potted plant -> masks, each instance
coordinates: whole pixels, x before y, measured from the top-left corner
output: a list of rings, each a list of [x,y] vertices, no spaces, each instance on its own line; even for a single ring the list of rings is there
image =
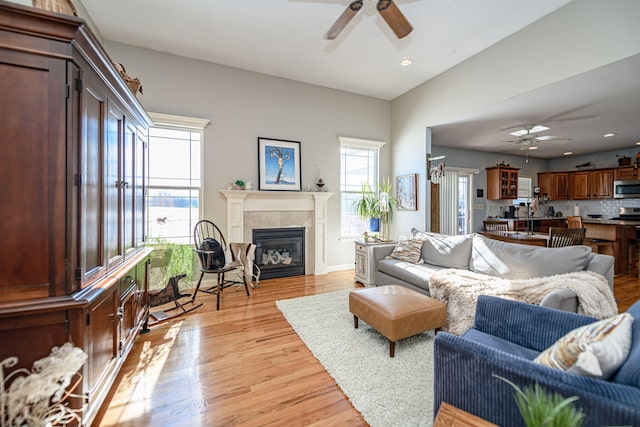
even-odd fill
[[[354,208],[357,215],[364,220],[369,220],[369,231],[379,232],[380,217],[380,213],[378,200],[376,196],[373,192],[369,183],[364,181],[361,186],[361,197],[354,202]]]
[[[524,422],[527,427],[579,427],[583,425],[585,420],[585,415],[582,409],[573,407],[573,402],[579,399],[576,396],[565,398],[557,393],[552,393],[547,391],[537,383],[533,385],[526,386],[522,389],[517,385],[509,380],[500,376],[493,374],[493,376],[509,384],[515,391],[515,400],[522,416]]]
[[[388,177],[386,180],[376,184],[376,192],[373,191],[369,183],[362,183],[361,190],[361,197],[354,202],[354,207],[357,214],[362,219],[369,220],[369,231],[376,232],[380,232],[380,223],[385,227],[393,218],[393,211],[397,206],[397,200],[390,194],[392,189],[391,181]],[[386,237],[384,231],[382,237]]]

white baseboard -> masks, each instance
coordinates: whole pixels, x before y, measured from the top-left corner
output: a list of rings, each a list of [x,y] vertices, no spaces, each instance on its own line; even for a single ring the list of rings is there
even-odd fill
[[[342,271],[345,270],[354,270],[354,265],[352,264],[347,264],[343,265],[338,265],[328,266],[327,268],[328,272]]]

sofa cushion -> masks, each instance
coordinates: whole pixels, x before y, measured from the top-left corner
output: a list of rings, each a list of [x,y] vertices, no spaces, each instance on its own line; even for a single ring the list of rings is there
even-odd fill
[[[509,341],[487,333],[474,329],[470,329],[461,336],[464,338],[479,343],[510,354],[530,360],[534,360],[540,353],[540,352],[524,347]]]
[[[378,261],[377,270],[388,275],[412,284],[422,289],[429,290],[429,278],[436,272],[443,268],[426,264],[415,264],[391,258],[386,258]]]
[[[640,388],[640,302],[637,302],[626,311],[635,318],[632,327],[632,346],[629,354],[626,360],[619,370],[614,375],[611,379],[612,381]]]
[[[549,367],[586,376],[607,379],[623,364],[629,353],[631,342],[631,326],[634,320],[630,314],[624,313],[574,329],[561,338],[549,348],[542,352],[534,361]]]
[[[447,268],[458,268],[468,270],[472,246],[472,242],[471,235],[448,235],[419,231],[414,228],[411,232],[412,239],[419,239],[423,241],[422,246],[422,258],[425,263]]]
[[[414,240],[410,240],[400,241],[394,248],[392,252],[388,257],[393,258],[403,261],[414,263],[419,263],[421,256],[421,252],[422,240]]]
[[[560,248],[549,248],[505,242],[487,238],[474,233],[470,265],[470,270],[492,276],[510,279],[523,279],[537,277],[543,277],[585,270],[592,249],[586,246],[572,246]]]

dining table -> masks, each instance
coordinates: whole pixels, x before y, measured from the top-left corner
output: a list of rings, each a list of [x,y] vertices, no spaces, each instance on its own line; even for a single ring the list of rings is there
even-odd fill
[[[538,233],[531,233],[520,231],[480,231],[479,234],[491,239],[514,243],[538,246],[548,246],[549,236],[548,234]]]

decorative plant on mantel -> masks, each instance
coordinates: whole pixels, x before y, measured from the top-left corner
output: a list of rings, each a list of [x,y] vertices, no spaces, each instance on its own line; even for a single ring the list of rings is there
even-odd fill
[[[68,406],[70,398],[77,398],[84,402],[84,396],[73,394],[73,390],[80,384],[82,377],[78,372],[88,358],[84,351],[67,343],[60,347],[53,347],[50,355],[34,362],[32,370],[24,369],[17,369],[5,376],[5,369],[14,367],[18,362],[17,357],[9,357],[0,362],[0,427],[67,425],[71,423],[80,424],[82,408],[72,408]],[[75,383],[70,386],[72,378],[78,379]]]

